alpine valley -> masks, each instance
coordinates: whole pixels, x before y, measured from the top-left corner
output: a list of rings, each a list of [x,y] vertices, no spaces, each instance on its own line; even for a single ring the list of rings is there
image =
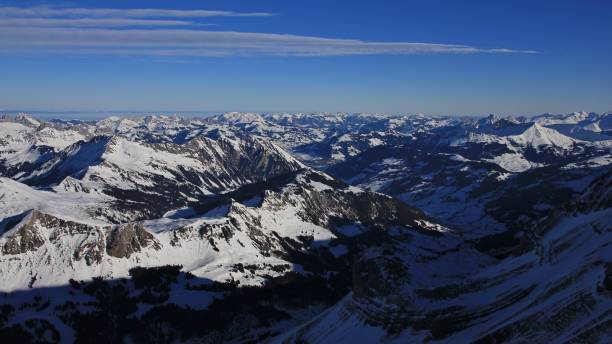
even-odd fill
[[[262,343],[610,343],[612,334],[612,113],[578,113],[563,115],[545,114],[531,118],[356,114],[274,114],[232,113],[196,118],[174,116],[112,117],[100,120],[40,120],[24,114],[0,117],[0,341],[10,343]]]

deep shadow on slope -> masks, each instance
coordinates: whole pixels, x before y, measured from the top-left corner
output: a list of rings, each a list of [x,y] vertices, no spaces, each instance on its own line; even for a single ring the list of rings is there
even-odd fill
[[[70,285],[19,291],[3,295],[0,307],[0,337],[4,343],[57,343],[73,340],[77,343],[120,343],[130,340],[139,343],[162,343],[185,340],[196,337],[217,342],[240,339],[260,340],[276,334],[265,329],[278,322],[292,319],[291,309],[298,311],[317,304],[325,308],[335,303],[348,292],[348,280],[346,274],[338,274],[327,279],[312,276],[308,277],[291,272],[279,278],[271,279],[263,287],[241,286],[231,280],[222,283],[196,277],[191,274],[180,271],[181,266],[165,266],[152,268],[131,268],[129,279],[104,280],[100,277],[88,282],[70,280]],[[190,301],[197,305],[199,300],[208,298],[212,301],[205,307],[192,307]],[[257,328],[263,329],[256,338],[244,337]],[[65,330],[64,324],[74,329],[74,338]]]

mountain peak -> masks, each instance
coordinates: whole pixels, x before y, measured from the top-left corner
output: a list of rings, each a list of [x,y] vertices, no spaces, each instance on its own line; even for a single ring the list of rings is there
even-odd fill
[[[20,113],[15,116],[5,115],[1,115],[0,118],[0,122],[9,122],[18,123],[26,126],[32,128],[38,128],[42,123],[29,115],[25,113]]]
[[[256,122],[264,122],[265,120],[261,115],[256,113],[234,112],[225,113],[214,117],[214,118],[220,121],[223,121],[234,124],[240,123],[245,124]]]
[[[567,149],[573,146],[578,141],[574,139],[564,135],[553,129],[542,126],[536,122],[530,125],[524,132],[519,135],[509,137],[515,142],[523,145],[527,145],[536,148],[543,146],[552,146]]]
[[[491,129],[489,130],[496,130],[500,129],[520,123],[518,120],[511,116],[504,117],[500,115],[491,114],[484,118],[479,119],[476,123],[476,128],[483,130]]]

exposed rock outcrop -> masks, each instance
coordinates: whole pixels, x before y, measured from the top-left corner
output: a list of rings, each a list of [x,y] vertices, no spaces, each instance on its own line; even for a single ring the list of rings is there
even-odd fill
[[[37,211],[33,211],[28,215],[26,216],[18,226],[19,226],[9,237],[2,248],[2,253],[12,255],[20,254],[35,250],[46,243],[43,236],[39,231],[38,226],[39,221],[44,220],[45,215]]]
[[[130,223],[124,226],[119,226],[109,233],[106,243],[106,251],[108,255],[118,258],[129,258],[134,253],[139,252],[144,248],[151,246],[154,250],[159,250],[161,246],[154,236],[146,231],[141,225],[137,224],[135,225]]]

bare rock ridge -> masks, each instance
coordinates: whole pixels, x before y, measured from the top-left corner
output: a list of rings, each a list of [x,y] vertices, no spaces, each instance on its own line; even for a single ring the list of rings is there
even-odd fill
[[[36,223],[41,220],[46,220],[44,214],[37,211],[31,211],[29,215],[27,215],[24,221],[18,225],[19,227],[10,234],[7,241],[3,244],[2,251],[3,254],[14,254],[12,255],[20,254],[35,250],[44,244],[44,240],[41,234],[36,227]]]
[[[107,239],[106,248],[107,254],[113,257],[120,258],[129,258],[131,254],[142,251],[140,249],[150,246],[157,250],[161,249],[159,242],[155,240],[154,236],[145,230],[142,225],[135,225],[131,223],[125,226],[119,226],[110,232]]]

